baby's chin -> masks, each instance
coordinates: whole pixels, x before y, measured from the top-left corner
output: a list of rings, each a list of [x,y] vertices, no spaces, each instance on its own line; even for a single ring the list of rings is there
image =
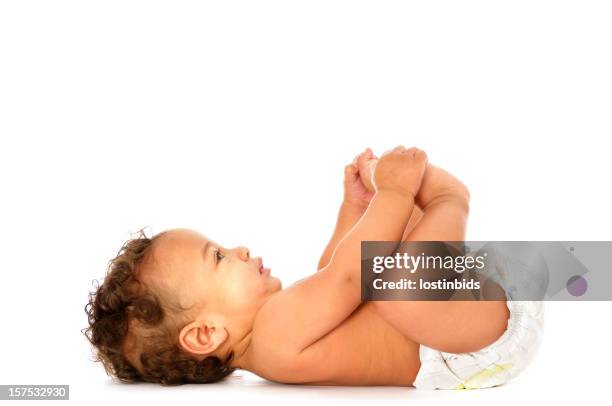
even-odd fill
[[[267,283],[269,284],[270,288],[268,291],[272,294],[282,290],[282,283],[281,281],[278,277],[270,275],[267,276]]]

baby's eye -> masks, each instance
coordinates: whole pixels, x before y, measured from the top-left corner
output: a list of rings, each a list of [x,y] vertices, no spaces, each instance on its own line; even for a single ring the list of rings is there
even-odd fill
[[[226,257],[222,254],[221,253],[219,249],[218,248],[215,252],[215,254],[217,262],[221,261],[221,260]]]

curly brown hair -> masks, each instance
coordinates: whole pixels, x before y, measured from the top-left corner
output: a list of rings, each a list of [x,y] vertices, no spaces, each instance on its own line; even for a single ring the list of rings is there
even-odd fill
[[[181,325],[177,321],[171,304],[162,301],[161,296],[138,279],[139,268],[154,242],[166,232],[162,232],[150,238],[140,228],[137,238],[127,240],[120,249],[116,257],[110,260],[106,275],[102,285],[96,286],[94,291],[89,293],[89,300],[85,307],[89,325],[82,331],[95,349],[95,361],[101,362],[109,376],[118,378],[122,382],[150,382],[165,385],[175,385],[187,383],[212,383],[223,379],[236,370],[230,366],[234,356],[233,350],[223,360],[216,356],[209,356],[200,361],[182,349],[178,343],[178,335]]]

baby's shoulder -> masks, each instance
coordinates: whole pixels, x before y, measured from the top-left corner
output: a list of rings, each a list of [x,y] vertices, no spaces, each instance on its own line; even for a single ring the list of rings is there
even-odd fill
[[[276,321],[271,317],[264,316],[262,317],[257,317],[253,327],[249,352],[250,370],[259,376],[272,381],[287,383],[294,381],[299,369],[298,360],[289,343],[291,340],[291,334],[287,331]]]

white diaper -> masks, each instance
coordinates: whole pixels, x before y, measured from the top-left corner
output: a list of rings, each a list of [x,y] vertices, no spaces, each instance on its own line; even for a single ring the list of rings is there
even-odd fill
[[[421,367],[413,385],[420,389],[468,389],[485,388],[503,384],[518,375],[531,361],[540,345],[543,326],[543,313],[544,303],[540,301],[518,301],[506,300],[510,313],[507,329],[500,338],[490,345],[478,351],[458,354],[443,352],[421,345],[420,350]]]

